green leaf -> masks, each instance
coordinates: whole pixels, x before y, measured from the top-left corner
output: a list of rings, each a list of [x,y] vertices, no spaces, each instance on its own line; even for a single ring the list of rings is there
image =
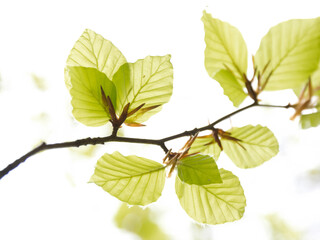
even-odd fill
[[[213,156],[214,160],[217,161],[220,155],[221,150],[217,143],[215,141],[212,135],[207,135],[205,136],[197,137],[193,144],[188,152],[190,154],[196,153],[200,153],[204,155],[209,155]]]
[[[263,85],[270,74],[270,77],[265,89],[268,90],[275,90],[299,88],[317,68],[318,66],[320,55],[320,18],[313,19],[296,19],[283,22],[270,29],[270,30],[262,40],[255,57],[255,64],[258,68],[260,74],[267,65],[267,67],[261,79]]]
[[[244,86],[244,81],[243,74],[245,74],[247,70],[247,48],[244,40],[239,30],[229,24],[218,19],[214,18],[209,14],[204,11],[203,14],[202,20],[204,24],[205,36],[206,49],[205,50],[205,66],[208,73],[212,78],[222,69],[229,69],[234,75],[238,82]]]
[[[320,87],[320,60],[316,70],[313,73],[311,77],[312,84],[313,88],[317,88],[319,89]],[[319,90],[318,90],[317,94],[319,95]],[[305,84],[309,81],[307,80]]]
[[[271,239],[280,240],[289,240],[287,239],[294,240],[301,240],[306,239],[305,237],[305,233],[304,233],[298,228],[294,226],[292,226],[278,215],[276,214],[270,214],[265,216],[265,218],[269,224],[270,226],[269,228]]]
[[[31,74],[31,77],[34,83],[39,90],[43,91],[47,90],[47,84],[46,80],[42,77],[39,76],[35,74]]]
[[[242,87],[236,79],[234,75],[228,70],[221,69],[215,76],[214,79],[217,80],[223,89],[224,90],[224,94],[230,99],[235,107],[238,107],[243,101],[247,96],[248,95],[244,92]]]
[[[318,127],[316,126],[320,125],[320,112],[316,112],[314,113],[301,115],[300,120],[300,122],[301,128],[306,129],[312,127]]]
[[[313,90],[313,95],[316,96],[320,97],[320,60],[317,68],[312,74],[310,78]],[[308,93],[308,84],[309,78],[302,83],[300,87],[293,89],[293,90],[297,97],[299,97],[303,89],[306,87],[305,94],[306,96]],[[317,99],[318,101],[317,103],[319,104],[319,99]]]
[[[125,203],[123,203],[116,214],[114,218],[115,223],[118,228],[126,230],[135,234],[143,240],[167,240],[171,239],[160,227],[158,221],[162,218],[158,212],[154,211],[150,208],[142,208],[138,206],[129,206]]]
[[[214,159],[207,155],[199,154],[187,157],[178,162],[178,175],[181,180],[189,184],[203,185],[207,184],[216,183],[222,183],[222,182],[218,168]]]
[[[119,152],[115,152],[112,154],[105,154],[98,160],[95,171],[89,182],[93,182],[100,186],[106,191],[120,200],[133,205],[146,205],[156,201],[160,196],[164,186],[165,180],[165,166],[157,162],[144,158],[131,155],[132,156],[122,156]]]
[[[89,29],[86,29],[75,44],[67,60],[67,66],[81,66],[86,67],[95,68],[101,72],[105,73],[108,79],[112,80],[113,76],[118,70],[121,66],[127,62],[125,58],[119,50],[109,41],[105,39],[100,35]],[[67,84],[68,87],[68,81]]]
[[[145,104],[142,109],[135,114],[129,117],[126,121],[126,123],[141,123],[147,120],[151,116],[161,110],[161,105],[168,102],[172,94],[173,82],[173,68],[170,59],[170,55],[164,56],[148,56],[144,59],[139,60],[134,63],[130,63],[123,65],[115,75],[113,81],[115,84],[118,91],[117,96],[118,114],[126,104],[130,102],[129,112],[143,104]],[[145,111],[147,108],[156,107],[149,111]]]
[[[279,150],[279,146],[277,140],[271,131],[267,127],[263,127],[260,125],[254,126],[249,125],[239,128],[233,128],[227,131],[232,134],[231,136],[241,141],[236,141],[230,140],[223,138],[221,140],[222,145],[225,152],[228,156],[238,167],[243,168],[252,168],[258,166],[267,161],[273,157],[277,154]]]
[[[175,187],[178,198],[182,207],[191,218],[201,223],[210,224],[219,224],[234,221],[239,219],[243,216],[246,204],[246,201],[243,190],[237,177],[230,172],[220,168],[220,173],[223,183],[204,185],[197,185],[185,183],[177,176]]]
[[[99,71],[94,68],[78,67],[66,67],[66,76],[71,87],[69,90],[72,98],[71,103],[73,107],[73,114],[76,119],[80,122],[88,126],[100,126],[105,124],[109,121],[110,117],[108,111],[105,110],[102,100],[101,91],[101,86],[104,90],[106,96],[109,96],[114,104],[116,101],[116,90],[114,84],[109,80],[105,74]]]

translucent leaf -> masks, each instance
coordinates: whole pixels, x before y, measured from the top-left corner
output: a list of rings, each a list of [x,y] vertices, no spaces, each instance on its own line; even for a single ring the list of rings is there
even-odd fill
[[[204,11],[203,14],[202,20],[204,24],[205,36],[206,47],[205,52],[205,66],[208,73],[210,77],[214,77],[219,70],[229,68],[241,85],[242,84],[244,87],[244,82],[243,75],[247,70],[247,48],[244,40],[239,30],[229,24],[218,19],[214,18],[209,14]]]
[[[313,90],[313,95],[316,96],[320,97],[320,60],[317,68],[312,74],[310,78]],[[302,82],[300,87],[298,88],[293,89],[294,92],[298,98],[305,87],[306,87],[305,94],[306,96],[308,92],[308,84],[309,78]],[[317,103],[319,104],[320,100],[318,97],[317,101],[318,99]]]
[[[43,91],[47,90],[47,84],[46,80],[42,77],[39,76],[35,74],[31,74],[31,77],[34,83],[39,90]]]
[[[120,200],[133,205],[146,205],[156,201],[160,196],[164,186],[165,180],[165,167],[160,163],[144,158],[131,155],[132,156],[122,156],[119,152],[115,152],[112,154],[105,154],[98,160],[95,171],[89,182],[93,182],[100,186],[106,191]]]
[[[238,107],[243,101],[246,97],[248,95],[244,92],[242,87],[236,79],[234,75],[228,70],[221,69],[215,76],[215,80],[217,80],[223,89],[224,90],[224,94],[228,97],[235,107]]]
[[[135,114],[129,117],[126,121],[126,123],[133,123],[131,122],[141,123],[147,120],[151,116],[161,110],[161,105],[168,102],[172,94],[173,82],[173,68],[170,59],[170,55],[164,56],[148,56],[144,59],[139,60],[134,63],[130,63],[123,65],[115,75],[113,81],[115,84],[118,91],[117,98],[118,111],[120,111],[126,104],[130,102],[129,112],[143,104],[145,104],[142,109]],[[156,107],[148,111],[144,110],[154,107]]]
[[[276,214],[270,214],[265,216],[265,218],[268,222],[270,226],[270,231],[272,238],[272,239],[279,240],[289,240],[287,239],[294,240],[301,240],[306,239],[304,233],[298,230],[297,226],[292,226],[278,215]]]
[[[101,85],[104,90],[107,97],[109,95],[113,103],[117,102],[116,101],[116,90],[114,84],[109,80],[105,74],[99,71],[94,68],[78,67],[68,67],[66,68],[68,80],[70,83],[71,88],[69,90],[72,98],[71,103],[73,107],[73,111],[72,112],[75,118],[80,122],[88,126],[100,126],[105,124],[109,121],[110,117],[108,113],[105,109],[102,101],[101,90]]]
[[[318,88],[319,90],[320,84],[320,60],[316,70],[312,73],[311,77],[312,83],[313,88]],[[307,82],[309,80],[306,80],[306,84]]]
[[[261,80],[262,84],[263,84],[271,73],[267,86],[266,84],[266,90],[277,90],[291,88],[299,88],[317,68],[320,56],[320,18],[314,19],[297,19],[291,20],[281,23],[270,29],[270,30],[262,40],[259,48],[255,56],[255,63],[260,73],[267,66]]]
[[[221,150],[217,143],[215,141],[212,135],[205,135],[207,136],[197,137],[196,139],[192,145],[190,150],[189,151],[190,154],[196,153],[200,153],[206,155],[211,155],[217,161],[220,155]]]
[[[243,168],[252,168],[258,166],[267,161],[273,157],[278,153],[279,149],[278,141],[273,134],[267,127],[263,127],[260,125],[254,126],[249,125],[239,128],[233,128],[228,131],[232,137],[239,139],[241,141],[235,141],[222,138],[221,141],[224,151],[228,156],[238,167]]]
[[[301,128],[306,129],[312,127],[318,127],[316,126],[320,125],[320,112],[316,112],[314,113],[301,115],[300,120],[300,122]]]
[[[214,183],[220,183],[222,182],[218,168],[214,159],[207,155],[199,154],[187,157],[178,162],[178,174],[180,179],[184,182],[191,184],[202,185]]]
[[[150,208],[142,208],[138,206],[129,206],[125,203],[123,203],[114,217],[114,221],[117,227],[133,233],[140,237],[143,240],[167,240],[171,239],[163,230],[160,226],[156,221],[161,219],[161,215],[158,212],[154,211]]]
[[[106,75],[111,81],[113,76],[117,71],[119,67],[126,63],[126,59],[118,49],[109,41],[105,39],[100,35],[89,29],[86,29],[75,44],[67,60],[67,66],[80,66],[94,68],[106,74]],[[68,87],[68,81],[67,84]]]
[[[204,185],[200,185],[188,184],[180,180],[178,176],[176,178],[176,193],[182,207],[191,218],[201,223],[212,224],[219,224],[234,221],[239,219],[243,216],[246,204],[246,201],[243,190],[237,177],[230,172],[220,168],[220,173],[223,183]]]

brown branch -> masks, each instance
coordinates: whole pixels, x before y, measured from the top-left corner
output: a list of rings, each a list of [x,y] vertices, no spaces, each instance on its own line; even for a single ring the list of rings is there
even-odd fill
[[[21,157],[10,164],[7,167],[0,171],[0,179],[7,175],[10,171],[14,169],[24,162],[30,157],[42,151],[46,150],[62,148],[77,147],[88,145],[92,145],[103,144],[107,142],[122,142],[133,143],[148,144],[159,145],[166,153],[168,150],[163,141],[159,140],[147,139],[131,138],[121,137],[110,135],[112,136],[104,137],[91,138],[79,139],[74,141],[58,143],[51,144],[47,144],[44,142],[40,145]]]
[[[122,137],[116,136],[118,130],[116,127],[113,132],[110,136],[104,137],[90,138],[86,138],[68,142],[57,143],[51,144],[47,144],[44,142],[40,145],[24,155],[7,166],[7,167],[0,171],[0,180],[11,171],[27,160],[30,157],[42,151],[53,149],[74,147],[78,147],[88,145],[92,145],[103,144],[107,142],[124,142],[131,143],[146,144],[157,145],[162,148],[166,154],[168,150],[165,143],[171,140],[177,139],[182,137],[194,135],[199,132],[213,129],[215,125],[243,111],[256,106],[264,107],[281,108],[288,108],[293,107],[289,104],[284,106],[273,105],[261,104],[254,102],[254,103],[239,109],[231,113],[224,116],[212,123],[206,126],[187,131],[164,138],[160,139],[148,139],[134,138]]]

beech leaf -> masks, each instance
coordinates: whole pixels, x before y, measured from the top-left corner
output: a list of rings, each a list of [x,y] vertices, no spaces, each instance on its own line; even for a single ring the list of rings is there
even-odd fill
[[[133,205],[146,205],[156,201],[160,196],[164,186],[165,180],[165,166],[157,162],[144,158],[132,155],[130,156],[122,156],[119,152],[115,152],[112,154],[104,154],[98,161],[94,173],[89,181],[95,183],[106,191],[120,200]]]
[[[231,222],[240,219],[244,214],[246,203],[246,199],[238,178],[229,171],[220,168],[220,175],[223,183],[210,184],[206,185],[197,185],[184,182],[177,175],[175,187],[178,198],[182,207],[191,218],[201,223],[210,224],[219,224],[227,222]]]

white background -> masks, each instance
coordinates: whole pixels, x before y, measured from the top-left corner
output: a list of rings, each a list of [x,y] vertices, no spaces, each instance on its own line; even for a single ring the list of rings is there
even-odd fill
[[[114,43],[131,63],[148,55],[160,55],[171,54],[174,68],[174,92],[170,102],[166,104],[161,112],[150,119],[145,128],[133,129],[123,128],[124,135],[133,137],[160,138],[205,125],[234,110],[218,84],[208,76],[204,67],[204,32],[201,17],[204,9],[215,17],[228,22],[238,28],[247,42],[249,57],[257,50],[260,40],[270,27],[280,22],[294,18],[311,18],[320,16],[318,0],[291,1],[272,0],[210,1],[106,1],[10,1],[0,0],[0,169],[30,150],[42,141],[49,143],[60,142],[86,137],[105,136],[111,130],[107,127],[95,128],[86,127],[72,119],[69,92],[65,89],[63,71],[67,57],[74,43],[86,28],[90,28]],[[100,147],[89,157],[85,157],[75,150],[51,150],[32,157],[0,181],[0,227],[1,239],[134,239],[133,235],[117,229],[113,223],[113,217],[120,202],[93,184],[87,183],[93,171],[96,160],[104,153],[118,150],[125,154],[136,154],[160,161],[164,154],[157,147],[128,144],[107,144]],[[246,170],[238,169],[223,155],[218,165],[231,171],[239,177],[247,198],[247,206],[244,218],[237,222],[208,227],[213,239],[271,239],[264,216],[271,213],[278,214],[297,230],[305,232],[305,239],[319,239],[320,213],[320,185],[307,179],[307,171],[319,166],[319,128],[302,131],[298,126],[298,121],[288,121],[292,111],[280,109],[276,110],[255,108],[242,113],[221,125],[227,130],[231,126],[241,126],[247,124],[260,124],[268,126],[276,135],[280,144],[280,153],[270,161],[255,169]],[[191,220],[181,208],[174,192],[174,176],[167,181],[162,198],[150,207],[161,212],[161,224],[173,239],[193,239],[190,233]],[[285,104],[295,99],[292,93],[284,92],[262,96],[268,103]],[[37,90],[30,74],[35,74],[45,79],[48,86],[46,91]],[[180,148],[184,140],[170,143],[168,147]],[[249,99],[242,104],[250,104]]]

